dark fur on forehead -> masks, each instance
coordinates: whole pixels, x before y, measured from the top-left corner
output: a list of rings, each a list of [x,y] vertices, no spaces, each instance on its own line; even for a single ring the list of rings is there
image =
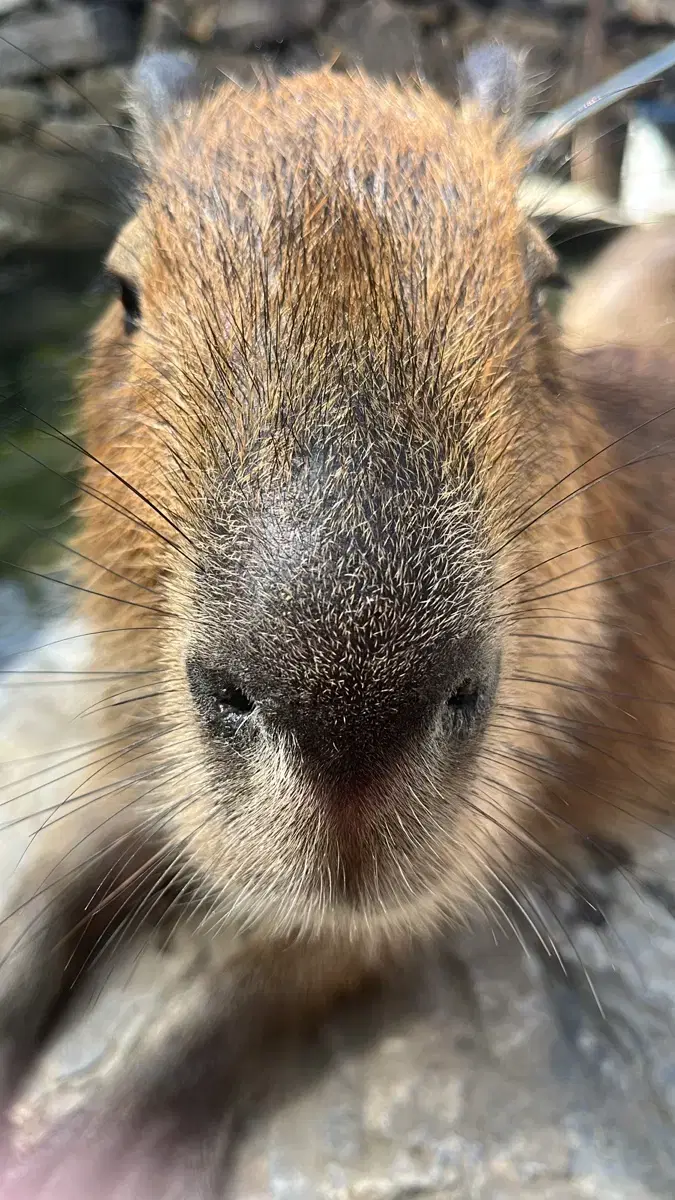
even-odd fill
[[[134,119],[137,136],[148,148],[154,134],[162,124],[166,123],[186,104],[197,97],[199,92],[199,78],[194,58],[186,53],[157,51],[143,56],[134,68],[128,90],[128,105]]]
[[[464,102],[474,103],[489,116],[506,118],[511,126],[518,126],[522,118],[526,90],[524,64],[522,55],[499,43],[487,43],[475,47],[467,52],[460,70],[460,88]]]

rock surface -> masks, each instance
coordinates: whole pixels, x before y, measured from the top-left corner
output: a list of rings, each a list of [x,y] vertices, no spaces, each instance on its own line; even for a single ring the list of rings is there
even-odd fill
[[[128,61],[135,50],[134,23],[126,9],[117,6],[109,11],[79,4],[63,2],[56,11],[9,19],[1,26],[3,39],[0,45],[0,79],[7,81],[44,76],[56,71],[72,68],[83,69],[116,60]]]

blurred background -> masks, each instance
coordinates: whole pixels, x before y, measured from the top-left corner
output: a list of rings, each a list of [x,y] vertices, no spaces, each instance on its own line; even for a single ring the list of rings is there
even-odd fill
[[[88,328],[105,300],[95,288],[101,257],[128,209],[131,190],[124,85],[129,66],[148,47],[181,45],[196,51],[206,80],[222,72],[245,81],[257,59],[284,71],[307,68],[329,59],[339,70],[358,62],[372,73],[403,76],[418,71],[451,99],[456,92],[457,62],[466,46],[488,35],[527,49],[532,85],[531,111],[541,113],[675,38],[675,0],[149,0],[0,0],[0,660],[30,646],[46,615],[67,599],[67,589],[44,584],[39,575],[55,568],[59,541],[66,537],[76,461],[72,449],[38,421],[39,417],[63,431],[71,429],[73,388]],[[528,183],[528,197],[572,272],[621,226],[675,210],[675,77],[661,81],[582,127]]]

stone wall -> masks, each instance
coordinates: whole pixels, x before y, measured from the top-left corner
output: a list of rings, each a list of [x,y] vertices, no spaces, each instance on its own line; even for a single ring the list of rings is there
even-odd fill
[[[585,0],[265,0],[43,0],[0,0],[0,350],[14,354],[41,340],[61,337],[77,322],[78,298],[126,209],[124,79],[129,65],[146,46],[178,43],[198,50],[207,74],[219,66],[236,76],[246,75],[255,56],[271,59],[283,70],[305,67],[329,57],[344,65],[358,60],[370,71],[401,74],[419,69],[446,94],[453,95],[457,59],[466,45],[487,34],[527,47],[542,109],[555,103],[579,86],[578,68],[584,31]],[[675,0],[605,0],[606,47],[597,73],[602,76],[675,37]]]

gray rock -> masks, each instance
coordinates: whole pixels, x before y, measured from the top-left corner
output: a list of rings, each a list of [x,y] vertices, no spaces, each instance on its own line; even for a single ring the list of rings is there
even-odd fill
[[[154,44],[164,43],[184,34],[194,41],[205,45],[213,38],[222,47],[239,52],[254,49],[262,44],[267,47],[284,40],[306,37],[314,32],[320,24],[328,7],[327,0],[166,0],[152,7],[147,18],[144,33],[144,42]],[[331,10],[344,6],[331,4]]]
[[[81,114],[85,111],[86,105],[80,94],[82,76],[78,75],[72,82],[66,77],[53,76],[46,79],[43,84],[49,98],[52,111],[52,115],[67,115]]]
[[[365,4],[346,6],[327,27],[325,34],[326,52],[339,50],[345,64],[356,62],[372,74],[398,75],[403,78],[419,71],[421,64],[418,27],[411,13],[406,12],[403,6],[384,0],[366,0]]]
[[[20,135],[26,124],[33,125],[38,123],[44,112],[45,104],[45,99],[39,90],[26,87],[0,87],[0,139]]]
[[[654,25],[673,23],[675,19],[671,0],[610,0],[608,7],[608,16],[612,17],[623,16],[639,24]],[[587,0],[542,0],[543,6],[552,10],[568,10],[575,9],[582,13],[587,9]]]
[[[80,154],[50,152],[23,143],[0,146],[0,254],[20,245],[38,247],[68,246],[72,248],[102,247],[112,235],[115,223],[109,195],[108,181],[100,164],[97,172],[92,163]]]
[[[0,0],[0,19],[1,19],[17,11],[31,7],[32,0]]]
[[[50,152],[73,155],[89,155],[104,151],[113,151],[119,147],[116,133],[104,119],[94,116],[87,118],[56,117],[44,122],[35,135],[35,144]]]
[[[642,22],[653,25],[675,23],[675,17],[671,0],[616,0],[618,12],[638,22]]]
[[[4,82],[46,76],[52,72],[69,68],[83,69],[103,63],[129,60],[134,52],[136,37],[136,24],[126,9],[120,6],[107,13],[101,9],[66,2],[55,12],[10,18],[2,27],[2,36],[6,41],[0,40],[0,79]]]
[[[110,66],[92,69],[83,73],[78,79],[77,86],[92,116],[99,116],[108,121],[119,122],[123,104],[128,71],[124,67]]]
[[[292,37],[312,31],[319,23],[326,7],[326,0],[222,0],[209,4],[188,0],[187,30],[190,31],[191,25],[196,26],[201,38],[219,34],[225,36],[234,49],[250,48],[259,40],[270,41]]]
[[[623,946],[610,954],[604,934],[577,926],[570,947],[558,946],[565,972],[533,950],[527,959],[515,941],[474,934],[397,978],[389,991],[349,1017],[326,1023],[319,1051],[322,1060],[328,1047],[329,1065],[313,1080],[308,1049],[308,1083],[263,1123],[244,1132],[226,1200],[556,1200],[671,1200],[675,1190],[673,1005],[675,1001],[675,931],[671,914],[628,881],[617,887],[612,935]],[[128,1071],[138,1040],[159,1036],[170,996],[172,1013],[198,1002],[204,966],[188,943],[169,955],[150,948],[118,961],[116,974],[105,971],[106,988],[92,987],[93,1000],[45,1059],[15,1114],[18,1144],[28,1151],[52,1123],[108,1089]],[[654,863],[654,881],[672,868],[672,854]],[[271,1079],[279,1069],[273,1055],[266,1066]],[[563,929],[572,926],[563,906],[559,911]],[[153,1200],[155,1193],[139,1191],[135,1200]]]
[[[385,1026],[367,1051],[344,1056],[312,1090],[278,1115],[245,1146],[233,1194],[239,1200],[395,1200],[405,1197],[469,1200],[579,1200],[583,1197],[641,1200],[672,1197],[675,1182],[671,1108],[665,1123],[662,1114],[674,1056],[671,1032],[675,940],[671,917],[652,911],[639,941],[636,896],[616,925],[617,940],[626,932],[626,974],[614,988],[609,957],[579,937],[577,945],[584,963],[594,958],[593,979],[608,1013],[606,1021],[563,949],[569,980],[547,968],[528,966],[514,945],[491,946],[480,938],[464,943],[460,959],[448,959],[428,976],[418,995],[418,1012],[392,1031]],[[645,938],[656,940],[654,985],[643,995],[627,978],[638,961],[648,970]],[[478,1008],[472,1012],[457,964],[465,960]],[[630,1050],[615,1045],[629,1029],[639,1037]],[[624,1005],[630,991],[637,1006],[630,1019]]]

